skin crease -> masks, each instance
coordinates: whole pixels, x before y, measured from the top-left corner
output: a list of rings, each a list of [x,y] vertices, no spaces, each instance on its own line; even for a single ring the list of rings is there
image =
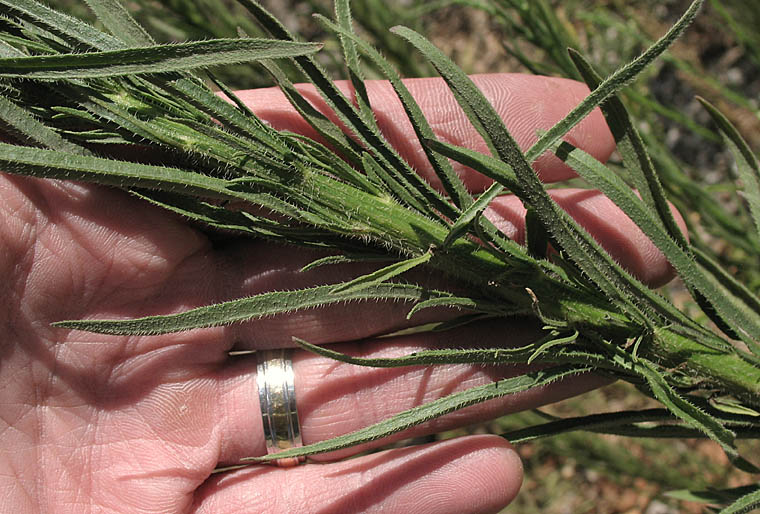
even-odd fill
[[[0,299],[0,352],[0,512],[227,512],[497,512],[516,495],[523,475],[519,459],[508,443],[497,436],[471,436],[423,446],[390,450],[349,460],[331,460],[348,452],[289,469],[261,465],[234,472],[211,475],[215,467],[265,452],[255,384],[255,358],[227,356],[230,348],[290,345],[291,334],[317,343],[336,343],[336,350],[364,356],[400,355],[426,348],[510,346],[524,344],[541,333],[531,322],[518,320],[482,323],[444,333],[373,340],[375,334],[404,325],[408,305],[353,304],[261,320],[228,328],[213,328],[155,337],[104,336],[50,327],[51,322],[66,319],[126,318],[171,313],[272,289],[289,289],[344,280],[365,270],[360,266],[331,266],[300,274],[299,269],[319,254],[255,240],[234,240],[218,248],[191,225],[120,191],[79,184],[0,175]],[[523,371],[517,367],[445,366],[432,368],[364,369],[297,351],[293,354],[299,411],[305,443],[349,432],[427,400]],[[569,110],[587,93],[585,87],[569,81],[512,75],[475,77],[523,146]],[[616,257],[633,271],[656,270],[642,279],[659,284],[672,275],[665,261],[610,202],[594,193],[570,193],[562,201],[563,208],[581,213],[585,227],[606,246],[626,248]],[[402,436],[423,434],[555,401],[600,385],[600,379],[584,375],[538,390],[487,402],[417,427]],[[447,140],[479,149],[479,138],[463,120],[439,79],[419,79],[409,84],[434,126]],[[381,126],[424,177],[429,175],[384,83],[372,82],[369,87]],[[255,111],[278,127],[309,132],[273,89],[241,94]],[[602,160],[611,154],[614,142],[598,112],[573,131],[572,141]],[[521,229],[518,208],[501,198],[488,215],[518,233]],[[557,180],[568,174],[553,158],[542,158],[536,168],[544,180]],[[465,169],[459,169],[471,189],[480,191],[488,182]]]

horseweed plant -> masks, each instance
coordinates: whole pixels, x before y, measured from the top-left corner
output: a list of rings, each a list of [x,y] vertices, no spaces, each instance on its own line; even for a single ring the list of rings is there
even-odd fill
[[[457,363],[543,363],[539,370],[446,396],[350,434],[277,454],[277,458],[314,455],[378,439],[469,405],[551,383],[571,375],[594,371],[632,383],[664,407],[555,420],[504,436],[518,442],[574,430],[652,437],[708,437],[719,444],[739,470],[759,471],[737,452],[735,438],[760,438],[760,298],[726,271],[709,249],[691,244],[676,225],[652,159],[617,93],[663,53],[696,17],[703,1],[695,0],[670,30],[633,61],[603,79],[576,50],[556,58],[592,88],[588,97],[523,153],[487,100],[464,73],[418,32],[400,25],[391,31],[438,71],[491,150],[488,156],[438,140],[396,71],[378,51],[354,33],[348,0],[335,0],[335,18],[317,17],[323,28],[337,37],[356,98],[345,98],[314,59],[322,45],[300,41],[256,2],[239,0],[271,38],[214,39],[176,44],[157,44],[116,0],[87,0],[108,33],[31,0],[0,0],[5,14],[0,21],[0,117],[4,132],[19,144],[0,143],[0,165],[4,171],[37,177],[78,180],[124,188],[149,202],[211,227],[290,244],[331,249],[335,255],[311,263],[309,267],[386,257],[393,263],[346,282],[290,291],[274,291],[174,314],[127,320],[60,321],[59,327],[107,334],[154,335],[222,325],[342,302],[407,301],[410,317],[430,307],[451,307],[467,313],[424,330],[439,330],[486,317],[535,316],[544,324],[545,337],[519,348],[422,351],[402,358],[359,359],[298,340],[301,346],[325,356],[363,366],[400,366]],[[705,327],[620,267],[548,194],[530,165],[545,152],[553,152],[591,186],[602,191],[632,219],[667,258],[715,328]],[[254,60],[268,70],[296,108],[332,148],[268,126],[247,109],[223,83],[207,75],[233,102],[222,101],[193,70]],[[444,189],[440,192],[418,177],[378,131],[364,86],[361,58],[390,80]],[[760,226],[760,170],[757,159],[728,120],[706,101],[702,101],[736,159],[750,239],[756,240]],[[617,141],[623,170],[607,167],[561,138],[595,108],[600,106]],[[526,248],[509,239],[482,215],[491,200],[508,192],[517,196],[528,210]],[[284,61],[311,82],[342,123],[340,127],[312,108],[283,72]],[[174,157],[175,166],[130,162],[109,150],[135,144],[155,146]],[[424,267],[442,272],[458,284],[456,290],[433,289],[407,281],[406,271]],[[451,159],[493,178],[493,186],[474,198],[452,169]],[[730,490],[724,512],[745,512],[760,504],[760,486]],[[270,460],[267,456],[247,459],[248,464]],[[227,208],[249,203],[251,209]]]

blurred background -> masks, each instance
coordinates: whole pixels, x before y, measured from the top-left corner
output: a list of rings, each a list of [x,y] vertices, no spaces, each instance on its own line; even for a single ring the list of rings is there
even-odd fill
[[[760,288],[760,243],[742,230],[742,208],[728,216],[709,207],[714,199],[730,209],[737,199],[731,158],[694,96],[703,96],[722,110],[757,152],[760,148],[760,3],[756,0],[707,0],[702,14],[672,50],[621,95],[637,123],[671,199],[686,217],[694,244],[718,248],[722,263],[754,291]],[[426,35],[469,73],[520,72],[577,77],[565,48],[578,48],[603,75],[630,61],[668,29],[690,3],[683,0],[619,0],[353,0],[352,7],[357,32],[377,46],[405,77],[434,76],[434,69],[387,29],[397,24],[407,25]],[[636,439],[576,432],[522,444],[517,448],[525,463],[525,487],[506,513],[634,513],[657,514],[703,512],[706,507],[679,490],[736,487],[760,479],[732,470],[719,447],[709,441]],[[215,37],[260,36],[264,33],[237,3],[225,0],[128,0],[125,5],[158,41],[183,41]],[[549,406],[540,412],[525,412],[436,437],[482,432],[502,433],[545,421],[549,415],[566,417],[657,406],[628,384],[614,384],[585,396]],[[312,21],[311,13],[332,14],[330,0],[270,0],[261,2],[304,40],[325,42],[322,63],[335,79],[346,78],[337,42]],[[234,88],[243,89],[272,85],[267,73],[253,65],[214,69],[215,75]],[[661,291],[698,319],[708,322],[676,282]],[[83,0],[54,0],[51,5],[85,19],[92,18]],[[759,441],[739,441],[747,455],[760,455]],[[380,76],[371,68],[366,69],[368,78]],[[297,70],[291,69],[291,80],[299,81]]]

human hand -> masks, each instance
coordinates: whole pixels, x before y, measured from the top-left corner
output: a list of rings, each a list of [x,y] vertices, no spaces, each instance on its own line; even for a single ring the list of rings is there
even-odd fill
[[[266,453],[255,382],[255,357],[229,357],[230,349],[289,346],[294,335],[315,343],[339,343],[337,350],[365,356],[396,355],[442,346],[517,346],[537,337],[537,328],[527,321],[489,322],[437,334],[426,333],[380,340],[371,336],[403,326],[407,306],[395,304],[358,304],[303,312],[229,327],[150,337],[105,336],[51,327],[53,321],[88,318],[127,318],[170,313],[275,289],[290,289],[344,280],[362,272],[362,265],[322,267],[302,274],[297,270],[318,256],[314,252],[252,240],[233,240],[219,247],[186,223],[123,192],[100,187],[3,175],[0,179],[0,242],[2,360],[0,368],[2,430],[0,460],[3,512],[347,512],[382,510],[393,512],[493,512],[510,502],[521,482],[521,463],[506,441],[496,436],[471,436],[418,447],[389,450],[344,461],[331,460],[360,450],[356,448],[289,469],[263,465],[215,475],[214,468]],[[425,401],[523,371],[516,367],[443,366],[432,368],[371,369],[354,367],[296,350],[294,357],[298,405],[304,444],[350,432]],[[537,129],[550,127],[587,93],[584,87],[570,81],[513,75],[493,75],[476,78],[522,146],[530,143]],[[561,190],[554,195],[625,266],[651,284],[660,284],[671,276],[670,268],[653,246],[618,209],[599,193]],[[428,433],[555,401],[598,385],[600,380],[586,376],[545,388],[477,405],[407,431],[398,438]],[[449,142],[485,149],[439,80],[410,81],[410,86],[438,134]],[[403,155],[427,177],[431,177],[397,101],[383,82],[369,85],[380,124]],[[312,134],[276,89],[242,92],[241,97],[274,126]],[[603,160],[612,152],[614,143],[600,115],[596,112],[570,134],[570,141]],[[520,238],[522,210],[514,198],[499,198],[488,215],[510,235]],[[538,161],[537,170],[546,181],[565,178],[569,171],[551,156]],[[487,182],[471,172],[460,170],[472,190],[482,190]]]

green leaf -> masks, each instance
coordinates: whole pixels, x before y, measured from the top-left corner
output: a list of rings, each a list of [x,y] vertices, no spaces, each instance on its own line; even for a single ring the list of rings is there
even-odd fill
[[[569,114],[541,136],[537,142],[526,152],[527,159],[532,162],[541,155],[590,113],[595,108],[616,92],[631,82],[648,66],[653,62],[674,43],[694,20],[702,6],[705,0],[695,0],[671,28],[659,39],[643,53],[630,63],[620,68],[607,78],[580,104],[572,110]]]
[[[97,157],[71,154],[64,154],[60,152],[0,143],[0,164],[5,172],[20,173],[42,178],[53,178],[71,180],[84,180],[89,182],[122,187],[142,187],[222,199],[245,197],[227,189],[228,181],[179,169],[132,163]]]
[[[399,182],[399,176],[380,164],[370,153],[364,152],[361,155],[362,167],[367,176],[371,177],[384,186],[385,195],[389,195],[401,204],[417,212],[423,212],[427,211],[425,200],[414,194],[414,192],[406,182]]]
[[[235,94],[220,82],[214,81],[227,96],[234,101],[238,108],[236,109],[198,81],[183,78],[168,84],[173,89],[184,96],[198,108],[223,124],[225,128],[232,130],[241,135],[250,137],[270,147],[283,153],[287,152],[287,146],[275,134],[275,130],[267,126],[250,111]]]
[[[359,291],[372,286],[378,285],[414,268],[430,261],[433,254],[431,250],[422,255],[389,265],[378,270],[339,285],[330,291],[333,294],[345,294]]]
[[[552,333],[549,340],[540,345],[531,355],[527,360],[525,364],[530,364],[549,349],[560,345],[564,345],[576,341],[580,333],[576,330],[573,334],[564,337],[560,337],[558,332],[554,331]]]
[[[411,309],[407,315],[407,319],[411,319],[417,313],[425,309],[437,307],[447,307],[462,308],[479,312],[498,315],[508,315],[525,314],[527,311],[511,312],[507,310],[503,304],[492,302],[485,300],[467,297],[451,297],[433,298],[419,302]]]
[[[95,28],[88,24],[78,19],[55,10],[33,0],[0,0],[0,5],[5,6],[6,12],[45,28],[67,41],[74,48],[86,47],[101,50],[116,50],[126,46],[120,40]]]
[[[265,462],[278,459],[310,455],[338,450],[383,438],[460,409],[492,399],[547,385],[570,376],[589,371],[589,367],[575,366],[558,366],[515,377],[501,380],[453,394],[403,412],[388,419],[352,433],[302,447],[293,448],[267,456],[245,458],[240,460],[248,462]]]
[[[743,514],[748,513],[760,507],[760,486],[755,486],[755,489],[741,497],[728,506],[721,510],[719,514]]]
[[[185,43],[74,54],[49,55],[0,59],[0,77],[40,79],[71,79],[121,76],[135,74],[174,72],[207,67],[276,58],[283,58],[314,53],[322,47],[318,43],[300,43],[263,39],[216,39]]]
[[[708,439],[708,436],[698,429],[683,425],[668,423],[664,424],[643,426],[637,425],[623,425],[616,427],[608,427],[603,430],[592,430],[595,432],[626,437],[641,438],[674,439]],[[729,427],[736,435],[736,439],[758,439],[760,436],[760,428],[744,427]]]
[[[540,438],[553,436],[574,431],[585,430],[606,433],[611,429],[636,423],[658,421],[669,421],[674,419],[667,409],[647,409],[636,411],[623,411],[589,415],[567,418],[560,418],[549,422],[512,431],[502,434],[502,436],[513,444],[519,444]]]
[[[760,417],[760,412],[744,404],[735,397],[725,395],[723,396],[714,396],[709,399],[709,404],[714,408],[723,412],[745,416],[756,417]]]
[[[593,157],[569,143],[562,142],[553,148],[555,155],[572,168],[582,177],[612,200],[652,241],[674,267],[679,275],[689,287],[704,295],[715,308],[717,312],[749,345],[756,347],[755,341],[760,340],[760,314],[731,294],[716,280],[696,265],[690,253],[672,238],[658,218],[655,211],[650,208],[612,171]]]
[[[711,489],[696,491],[683,490],[669,491],[665,493],[666,496],[680,500],[685,501],[717,505],[726,505],[727,503],[735,501],[749,493],[755,492],[759,489],[757,485],[749,485],[726,489]]]
[[[478,349],[449,349],[420,351],[401,357],[379,358],[366,358],[349,356],[331,349],[327,346],[318,346],[294,337],[294,342],[305,349],[319,355],[350,364],[369,367],[388,368],[407,366],[422,366],[460,364],[471,364],[494,365],[524,363],[535,353],[536,349],[546,342],[552,340],[554,336],[548,336],[535,342],[520,347],[508,348]],[[585,365],[603,369],[621,369],[600,355],[582,351],[571,350],[567,346],[553,350],[547,357],[536,356],[535,361],[551,364],[557,363]]]
[[[403,185],[418,201],[423,207],[421,213],[428,217],[444,222],[446,217],[453,218],[456,214],[456,209],[414,171],[411,167],[398,153],[373,123],[367,123],[359,111],[340,91],[329,76],[315,60],[308,55],[293,58],[307,76],[327,105],[335,114],[347,131],[360,142],[365,151],[372,153],[373,158],[391,174],[398,183]],[[286,40],[295,40],[294,36],[277,20],[258,4],[249,0],[238,0],[274,37]]]
[[[523,154],[496,111],[469,78],[440,51],[424,38],[415,32],[403,27],[394,27],[394,31],[415,45],[433,64],[447,83],[474,125],[481,127],[483,135],[495,154],[513,170],[519,182],[497,180],[517,194],[526,206],[534,208],[547,228],[561,246],[578,265],[596,284],[601,290],[640,322],[648,324],[654,323],[659,311],[669,308],[664,302],[650,295],[647,288],[620,268],[598,244],[564,211],[549,197],[529,163],[539,155]],[[669,309],[671,314],[684,318],[676,309]],[[476,169],[487,174],[487,169]]]
[[[707,273],[711,274],[722,287],[725,287],[729,294],[736,296],[739,300],[747,305],[754,312],[760,313],[760,298],[754,293],[744,284],[740,282],[723,267],[703,251],[695,248],[694,252],[698,265]]]
[[[715,123],[717,124],[724,141],[735,157],[738,173],[744,187],[744,198],[747,202],[755,225],[755,229],[760,236],[760,163],[738,131],[722,113],[705,99],[699,97],[697,98],[710,115]]]
[[[418,286],[403,284],[391,284],[369,285],[363,288],[341,293],[333,292],[335,285],[331,284],[301,290],[269,292],[250,297],[197,308],[182,313],[121,320],[76,320],[56,322],[54,326],[97,333],[116,335],[157,335],[231,324],[273,315],[353,301],[384,300],[413,301],[432,296],[448,294],[424,289]]]
[[[91,153],[84,148],[63,138],[59,133],[39,121],[32,113],[6,98],[0,94],[0,123],[13,135],[19,136],[26,141],[30,141],[40,146],[55,150],[84,155]]]
[[[138,193],[133,191],[133,194],[153,204],[201,223],[207,226],[227,232],[232,231],[247,235],[254,235],[296,244],[320,246],[337,245],[334,234],[324,231],[289,227],[283,223],[277,223],[265,218],[254,216],[244,211],[234,211],[221,207],[187,196],[160,191],[142,191]]]
[[[600,106],[603,112],[615,139],[625,167],[629,172],[640,195],[645,204],[658,214],[659,219],[664,225],[669,235],[683,248],[689,250],[689,243],[676,222],[669,205],[663,188],[645,145],[638,131],[635,127],[622,101],[615,96],[611,96]],[[579,72],[591,90],[596,89],[602,83],[602,79],[596,72],[588,61],[579,53],[574,50],[570,49],[569,54]]]
[[[346,38],[350,38],[363,54],[367,56],[381,71],[385,77],[390,82],[402,104],[419,140],[435,139],[435,135],[419,106],[398,74],[382,55],[366,42],[321,16],[317,16],[317,20],[324,26]],[[466,207],[473,202],[462,181],[454,171],[447,159],[443,159],[435,152],[430,150],[427,145],[423,145],[423,149],[439,179],[454,203],[461,208]]]
[[[299,270],[301,272],[306,272],[321,266],[339,264],[345,264],[361,262],[363,263],[370,262],[386,262],[395,259],[388,255],[376,254],[378,255],[364,254],[356,254],[354,255],[342,254],[340,255],[332,255],[317,259],[306,265]]]
[[[575,239],[597,249],[587,257],[587,264],[584,269],[591,276],[599,277],[598,280],[607,280],[607,276],[613,277],[616,272],[634,288],[641,297],[648,298],[655,304],[659,306],[669,314],[682,320],[684,319],[682,314],[669,306],[647,288],[621,270],[617,270],[618,267],[600,247],[581,229],[572,222],[567,214],[562,210],[547,196],[541,196],[544,209],[548,208],[559,218],[564,220],[569,229],[562,238],[576,245]],[[438,141],[426,141],[431,147],[445,155],[466,165],[505,185],[520,195],[526,195],[513,168],[508,164],[490,156],[477,152]],[[609,264],[604,274],[598,269],[606,260]],[[544,219],[544,227],[551,226],[551,221]],[[469,214],[467,210],[462,216]],[[613,289],[616,295],[618,289]]]
[[[466,234],[475,220],[480,217],[491,201],[503,191],[503,187],[499,184],[495,183],[487,190],[479,196],[477,200],[469,205],[456,220],[450,229],[442,244],[442,248],[448,248],[451,243]]]
[[[319,111],[304,97],[298,91],[282,70],[274,63],[263,62],[264,66],[272,75],[290,103],[309,124],[337,151],[352,163],[358,166],[361,161],[360,155],[361,147],[323,114]]]
[[[630,173],[646,208],[657,214],[659,218],[651,217],[646,227],[642,224],[642,216],[633,216],[629,209],[625,211],[653,241],[675,267],[688,286],[692,294],[705,313],[729,336],[742,339],[757,353],[759,349],[756,340],[760,339],[760,317],[751,309],[737,303],[733,297],[723,294],[719,283],[714,286],[692,263],[693,257],[689,243],[675,221],[656,172],[642,140],[621,101],[612,95],[601,107],[614,135],[625,166]],[[592,89],[598,87],[601,79],[586,60],[578,53],[571,50],[570,55],[581,74]],[[659,221],[681,250],[667,243],[663,234],[653,235],[661,230],[652,224]],[[619,196],[612,195],[609,190],[599,186],[598,181],[590,180],[593,186],[599,188],[619,206],[624,206],[619,201]],[[626,205],[631,205],[630,198]]]
[[[368,94],[365,86],[363,73],[360,64],[359,57],[354,40],[347,35],[339,36],[345,61],[348,71],[350,81],[353,87],[354,97],[365,123],[377,129],[375,117],[370,105]],[[334,3],[335,15],[337,22],[345,32],[347,34],[353,34],[352,22],[350,5],[348,0],[336,0]]]
[[[474,168],[489,177],[499,182],[501,184],[491,186],[488,191],[480,196],[497,194],[503,191],[502,185],[506,185],[511,191],[518,195],[523,191],[516,173],[510,164],[499,159],[467,148],[461,147],[445,142],[432,139],[426,139],[423,144],[442,154],[467,166]],[[469,209],[476,210],[480,207],[470,206]],[[467,212],[467,217],[471,216]]]
[[[137,23],[126,8],[117,0],[85,0],[98,19],[113,35],[124,42],[126,46],[151,46],[156,44],[153,38],[146,32],[144,28]]]
[[[653,364],[641,360],[641,366],[636,367],[646,380],[655,397],[662,403],[674,414],[690,425],[706,434],[711,439],[717,442],[737,467],[752,473],[757,473],[758,469],[753,465],[740,457],[734,445],[735,434],[726,428],[712,416],[693,405],[671,388],[660,374]]]
[[[538,217],[534,209],[530,208],[526,210],[525,221],[525,241],[529,254],[536,259],[545,259],[549,248],[550,236]]]
[[[15,36],[5,33],[7,34],[0,34],[0,57],[12,57],[27,56],[29,50],[33,50],[36,53],[54,53],[53,49],[49,46],[43,43],[40,43],[30,39]],[[19,50],[23,47],[26,51]]]
[[[693,322],[660,298],[648,291],[646,287],[625,272],[565,213],[548,196],[528,164],[539,157],[554,143],[608,97],[633,79],[677,38],[694,18],[702,2],[696,0],[668,33],[633,62],[617,71],[606,80],[569,114],[548,131],[523,155],[497,114],[470,80],[437,49],[418,34],[403,27],[395,27],[394,31],[411,42],[431,60],[448,84],[476,127],[481,126],[486,135],[486,139],[501,159],[510,165],[520,180],[520,187],[526,189],[524,194],[515,191],[527,207],[534,208],[548,231],[562,248],[597,285],[622,308],[641,322],[647,324],[657,323],[656,318],[664,316],[692,326]]]

